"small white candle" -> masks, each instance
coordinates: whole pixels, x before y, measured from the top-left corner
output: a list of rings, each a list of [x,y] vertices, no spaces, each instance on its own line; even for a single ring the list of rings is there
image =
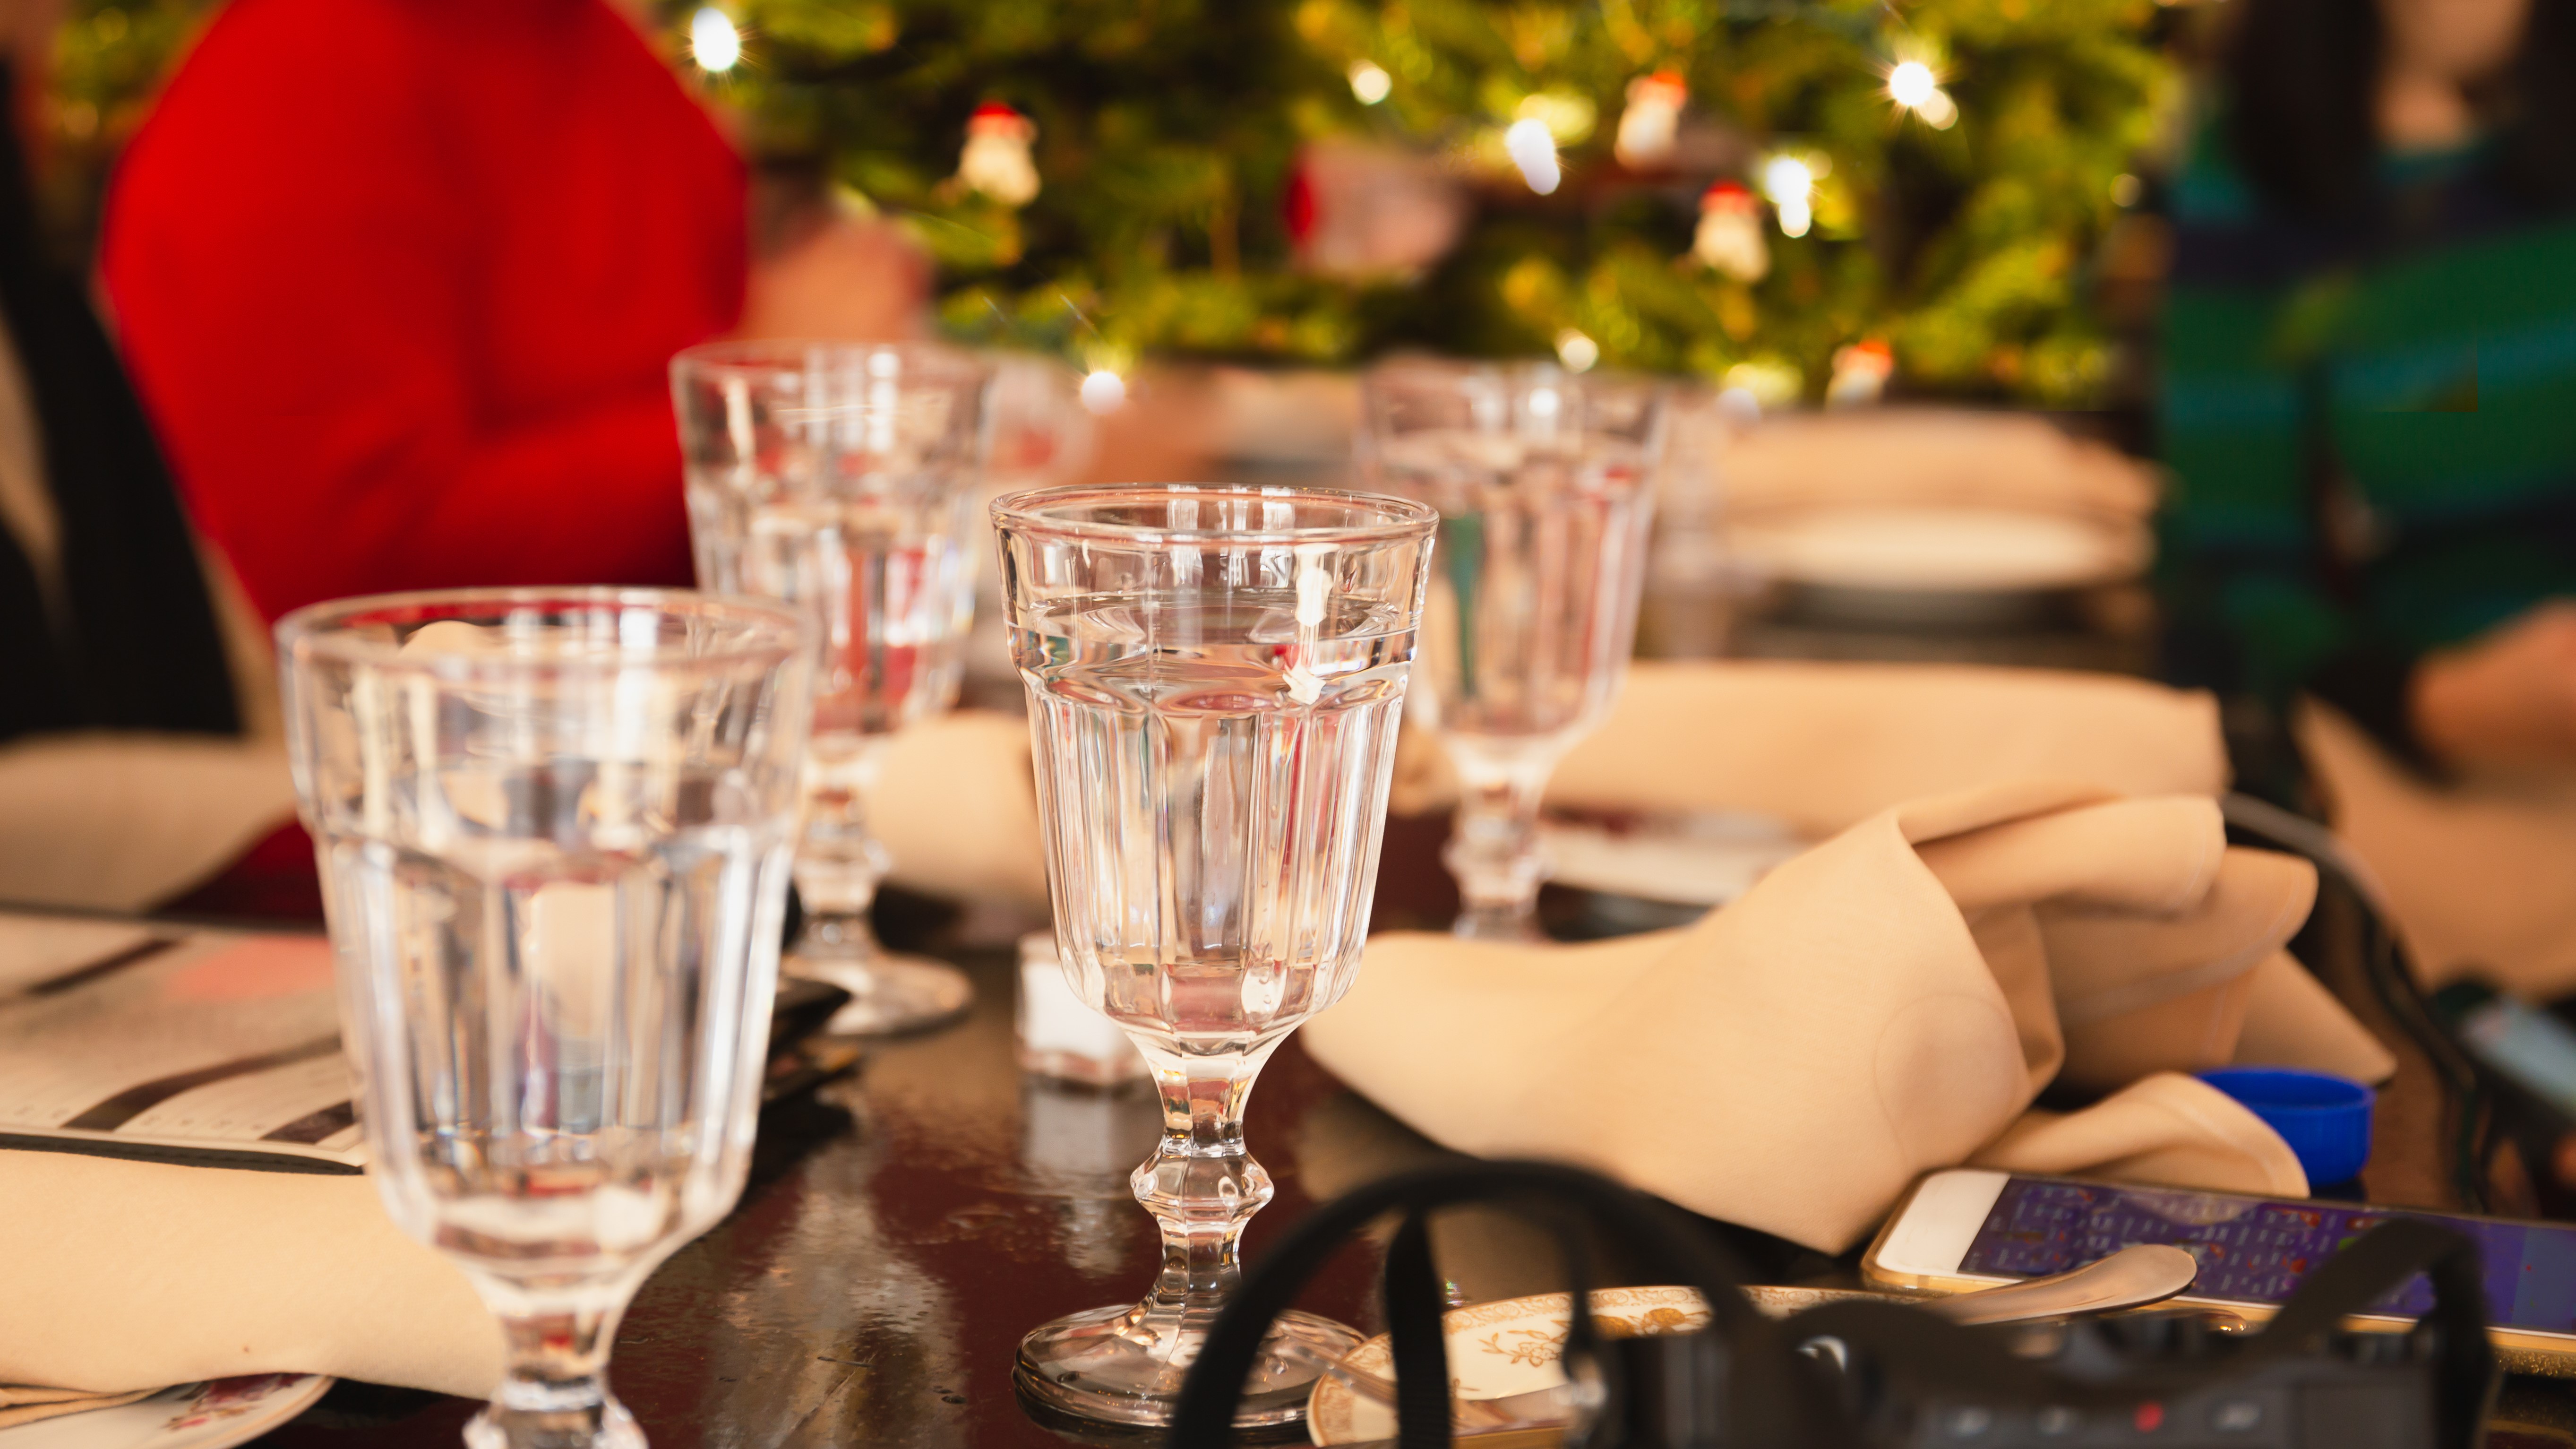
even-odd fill
[[[1079,998],[1063,976],[1052,932],[1035,932],[1020,940],[1020,989],[1017,1015],[1019,1059],[1023,1069],[1039,1075],[1105,1086],[1146,1076],[1147,1066],[1124,1031],[1115,1022]]]

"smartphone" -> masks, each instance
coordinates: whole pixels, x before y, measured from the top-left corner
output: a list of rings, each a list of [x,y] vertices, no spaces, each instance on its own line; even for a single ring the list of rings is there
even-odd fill
[[[2104,1183],[1956,1168],[1928,1174],[1903,1199],[1862,1260],[1863,1275],[1872,1284],[1955,1293],[2066,1271],[2136,1243],[2172,1244],[2190,1250],[2201,1265],[2194,1286],[2177,1304],[2225,1309],[2252,1320],[2267,1317],[2317,1265],[2381,1220],[2397,1216],[2422,1218],[2459,1231],[2479,1246],[2492,1335],[2498,1347],[2528,1356],[2521,1365],[2564,1374],[2576,1365],[2576,1225],[2391,1210],[2374,1206]],[[2405,1326],[2431,1307],[2431,1284],[2420,1276],[2355,1322],[2356,1327]]]
[[[2576,1123],[2576,1030],[2555,1016],[2503,995],[2481,982],[2461,981],[2445,987],[2433,997],[2433,1010],[2481,1063],[2557,1113],[2565,1122]]]

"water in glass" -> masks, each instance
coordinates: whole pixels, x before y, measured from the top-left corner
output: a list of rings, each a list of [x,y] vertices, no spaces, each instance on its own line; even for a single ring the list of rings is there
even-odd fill
[[[1457,933],[1476,939],[1536,939],[1535,897],[1549,867],[1536,837],[1539,799],[1559,757],[1599,724],[1616,698],[1633,647],[1662,429],[1661,393],[1649,383],[1575,377],[1550,368],[1405,363],[1382,369],[1367,380],[1361,458],[1369,485],[1435,506],[1441,514],[1438,555],[1423,627],[1421,717],[1439,732],[1459,772],[1462,798],[1447,856],[1464,903]]]
[[[1259,1050],[1346,991],[1366,923],[1393,743],[1415,636],[1397,605],[1327,600],[1325,617],[1301,627],[1293,594],[1244,590],[1221,599],[1108,597],[1023,614],[1013,640],[1035,712],[1042,817],[1051,831],[1057,918],[1078,936],[1064,962],[1078,992],[1163,1057]]]
[[[746,1180],[791,852],[811,667],[801,620],[779,607],[666,592],[469,592],[317,606],[281,625],[298,796],[321,860],[348,1046],[379,1191],[397,1224],[457,1262],[504,1324],[511,1357],[501,1393],[467,1433],[476,1449],[561,1449],[642,1443],[601,1376],[618,1314],[650,1269],[729,1210]]]
[[[710,588],[787,600],[812,618],[822,653],[797,884],[806,917],[788,966],[853,993],[831,1028],[859,1035],[917,1030],[956,1018],[972,1000],[966,977],[947,964],[884,952],[867,916],[892,860],[866,819],[883,745],[895,731],[949,709],[959,692],[973,605],[972,555],[985,527],[971,510],[987,451],[986,363],[936,346],[730,341],[687,350],[673,362],[674,399],[683,440],[692,536],[700,581]]]
[[[1388,439],[1381,448],[1376,482],[1389,491],[1429,503],[1442,513],[1422,659],[1424,718],[1453,742],[1542,746],[1560,752],[1597,725],[1614,700],[1632,647],[1650,499],[1646,450],[1615,439],[1524,439],[1459,430],[1431,430]]]
[[[1264,1061],[1295,1026],[1345,993],[1361,959],[1404,690],[1414,650],[1434,515],[1419,504],[1316,491],[1129,485],[1020,494],[995,504],[1014,657],[1026,688],[1060,959],[1073,990],[1124,1028],[1145,1059],[1160,1097],[1164,1134],[1130,1185],[1162,1230],[1163,1266],[1145,1301],[1073,1314],[1037,1328],[1022,1343],[1015,1381],[1030,1398],[1083,1418],[1143,1424],[1166,1422],[1190,1362],[1239,1277],[1239,1236],[1273,1189],[1243,1143],[1244,1102]],[[1274,1425],[1299,1418],[1316,1369],[1356,1344],[1348,1327],[1294,1312],[1282,1317],[1246,1391],[1239,1422]]]

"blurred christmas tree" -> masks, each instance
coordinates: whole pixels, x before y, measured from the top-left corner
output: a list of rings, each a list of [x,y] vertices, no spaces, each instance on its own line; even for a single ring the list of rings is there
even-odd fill
[[[1040,344],[1113,368],[1155,352],[1341,363],[1401,345],[1486,355],[1557,351],[1569,361],[1726,377],[1773,398],[1871,386],[1890,369],[1915,390],[2082,404],[2103,385],[2107,341],[2085,302],[2084,273],[2168,104],[2173,84],[2153,39],[2155,0],[1511,0],[730,0],[721,10],[676,3],[664,11],[674,59],[751,116],[762,155],[804,165],[912,226],[941,263],[943,322],[961,337]],[[84,0],[65,32],[58,115],[66,140],[94,152],[112,142],[165,48],[206,0]]]
[[[85,247],[107,170],[117,150],[140,122],[167,71],[214,7],[207,0],[70,0],[56,40],[54,73],[45,109],[51,125],[41,174],[53,220],[59,224],[66,254],[76,254]]]

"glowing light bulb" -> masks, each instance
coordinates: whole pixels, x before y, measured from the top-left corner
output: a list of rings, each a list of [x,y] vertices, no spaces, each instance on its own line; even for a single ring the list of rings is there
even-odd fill
[[[1815,173],[1807,163],[1793,156],[1774,156],[1763,168],[1763,182],[1765,193],[1776,205],[1785,204],[1793,199],[1804,201],[1810,194],[1815,183]]]
[[[1349,84],[1356,98],[1364,105],[1374,105],[1386,99],[1391,92],[1392,80],[1388,72],[1370,60],[1362,59],[1353,62],[1348,71]]]
[[[723,72],[731,69],[741,58],[741,41],[739,32],[728,16],[712,5],[697,9],[690,21],[691,52],[696,64],[710,72]]]
[[[1922,110],[1939,90],[1937,79],[1931,69],[1920,61],[1905,61],[1894,67],[1887,77],[1886,85],[1887,93],[1898,105],[1911,110]]]
[[[1096,415],[1105,415],[1122,407],[1128,394],[1122,376],[1111,370],[1102,367],[1087,374],[1080,385],[1079,396],[1084,408]]]
[[[1555,346],[1560,363],[1570,372],[1583,373],[1596,365],[1600,356],[1600,349],[1597,343],[1586,334],[1577,329],[1566,328],[1555,337]]]
[[[1762,173],[1765,193],[1774,204],[1779,224],[1784,235],[1794,238],[1805,235],[1813,220],[1811,196],[1817,171],[1805,161],[1789,155],[1778,155],[1767,162]]]
[[[1562,177],[1553,136],[1543,121],[1533,117],[1516,121],[1505,130],[1504,139],[1506,151],[1533,191],[1541,195],[1551,194],[1559,187]]]

